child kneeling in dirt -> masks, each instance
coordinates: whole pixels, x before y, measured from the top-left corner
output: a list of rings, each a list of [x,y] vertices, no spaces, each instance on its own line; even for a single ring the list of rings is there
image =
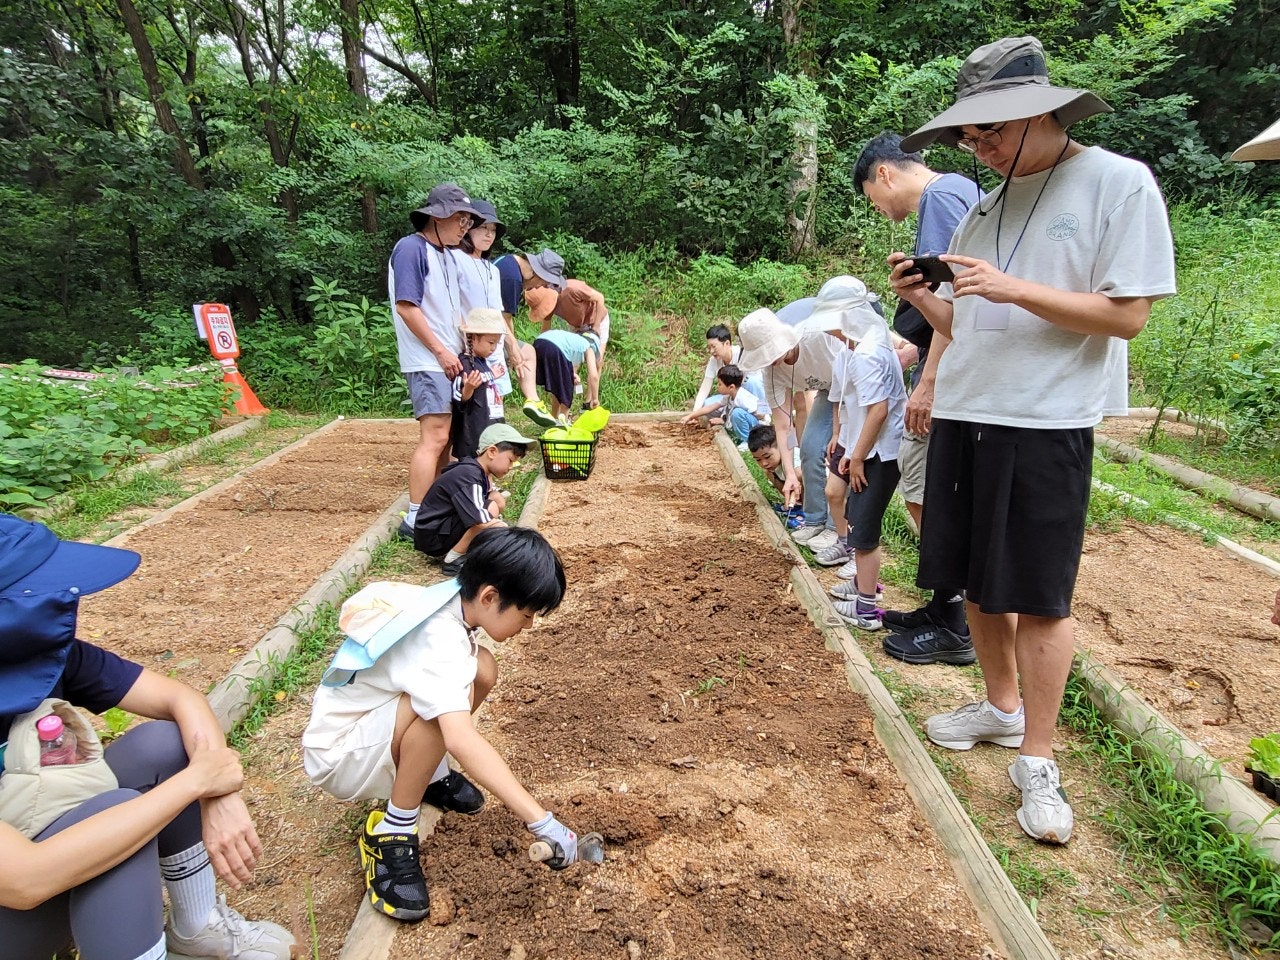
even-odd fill
[[[535,440],[523,436],[512,426],[498,422],[487,427],[479,435],[476,457],[465,457],[446,466],[428,490],[415,519],[414,548],[434,558],[442,558],[444,574],[457,575],[465,561],[469,545],[477,534],[486,528],[506,526],[501,517],[506,495],[493,487],[491,481],[506,476]]]
[[[526,823],[531,833],[559,855],[549,863],[558,869],[578,859],[578,837],[523,789],[499,754],[473,726],[471,714],[482,704],[498,678],[494,655],[474,641],[475,630],[482,629],[496,642],[506,641],[558,606],[565,591],[565,574],[558,554],[536,530],[518,527],[487,530],[475,539],[468,562],[457,579],[422,588],[406,584],[370,585],[418,592],[420,599],[395,611],[413,625],[397,639],[387,639],[387,629],[362,629],[346,617],[371,612],[376,626],[392,619],[384,610],[351,611],[344,605],[343,628],[365,640],[347,639],[336,655],[314,697],[311,719],[303,735],[304,767],[311,781],[341,800],[388,799],[387,808],[369,814],[358,844],[369,897],[375,910],[401,920],[418,921],[429,912],[429,896],[419,860],[417,824],[421,802],[473,815],[483,807],[484,797],[460,772],[449,773],[446,752]]]
[[[786,480],[785,470],[782,465],[782,452],[778,443],[775,428],[771,425],[757,425],[751,429],[747,437],[747,447],[753,458],[776,490],[786,498],[784,488]],[[797,529],[803,525],[803,509],[799,506],[800,494],[781,504],[774,504],[774,508],[779,514],[787,529]]]
[[[752,429],[769,416],[770,410],[767,404],[754,394],[744,388],[744,375],[735,364],[726,364],[717,371],[717,398],[693,411],[680,420],[683,425],[693,424],[700,417],[709,416],[709,424],[713,426],[723,425],[733,437],[735,442],[745,445]]]

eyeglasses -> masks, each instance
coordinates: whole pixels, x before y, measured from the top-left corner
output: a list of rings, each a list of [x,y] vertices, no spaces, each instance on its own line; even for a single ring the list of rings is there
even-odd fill
[[[976,153],[980,146],[994,147],[1001,142],[1001,131],[1008,121],[997,125],[976,125],[980,132],[977,137],[958,136],[956,146],[965,152]]]
[[[463,212],[459,212],[446,219],[456,222],[458,226],[468,230],[476,221],[471,214]]]

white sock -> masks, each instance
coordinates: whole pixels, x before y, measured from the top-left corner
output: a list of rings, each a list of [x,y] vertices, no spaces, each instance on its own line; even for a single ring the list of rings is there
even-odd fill
[[[441,761],[433,774],[430,782],[434,783],[448,776],[451,771],[447,761],[447,754]]]
[[[992,704],[991,708],[994,714],[1000,719],[1004,721],[1011,722],[1018,719],[1024,715],[1024,708],[1020,702],[1018,709],[1013,713],[1005,713]]]
[[[410,503],[404,520],[405,524],[411,528],[415,526],[416,517],[422,504],[418,503]]]
[[[179,937],[190,938],[205,928],[216,905],[215,877],[204,844],[200,842],[182,852],[159,858],[162,877],[170,902],[170,927]]]
[[[451,562],[465,555],[457,551],[451,549],[445,554],[444,562]]]
[[[380,822],[374,829],[374,834],[393,833],[416,833],[419,814],[419,808],[415,807],[408,810],[400,808],[388,802],[386,813]]]
[[[166,938],[163,932],[158,942],[135,959],[138,960],[166,960],[167,955]]]

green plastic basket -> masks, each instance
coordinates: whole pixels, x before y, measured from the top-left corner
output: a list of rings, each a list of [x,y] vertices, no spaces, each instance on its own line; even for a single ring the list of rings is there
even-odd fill
[[[541,439],[540,443],[545,476],[552,480],[584,480],[588,478],[594,465],[597,437],[590,440],[569,440],[563,439],[551,440]]]

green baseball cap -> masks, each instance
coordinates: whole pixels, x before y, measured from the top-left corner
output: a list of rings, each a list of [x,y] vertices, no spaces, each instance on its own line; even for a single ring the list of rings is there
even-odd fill
[[[494,423],[485,428],[478,439],[477,452],[479,453],[501,442],[505,442],[529,446],[537,442],[535,439],[523,436],[513,427],[505,423]]]

